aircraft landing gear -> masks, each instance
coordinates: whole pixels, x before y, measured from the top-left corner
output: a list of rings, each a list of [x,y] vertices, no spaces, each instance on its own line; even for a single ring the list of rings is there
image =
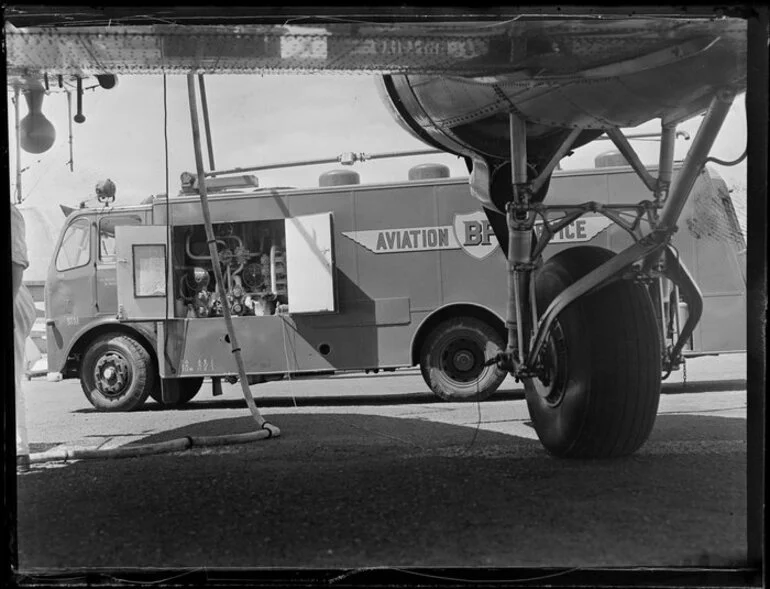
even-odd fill
[[[663,120],[657,179],[648,172],[618,128],[608,129],[607,133],[652,193],[652,199],[633,205],[615,205],[591,202],[575,207],[552,207],[532,202],[531,196],[539,191],[580,132],[573,130],[534,180],[527,177],[527,123],[514,112],[509,113],[512,196],[505,209],[508,232],[508,339],[506,349],[490,361],[525,383],[528,410],[542,445],[554,455],[567,458],[602,458],[622,456],[635,452],[649,437],[657,412],[662,371],[677,363],[682,346],[697,324],[702,306],[700,292],[667,246],[695,180],[708,160],[708,155],[735,96],[725,89],[715,94],[676,180],[672,176],[676,123]],[[575,247],[561,252],[543,264],[541,253],[556,232],[587,212],[602,214],[630,233],[636,243],[617,254],[596,247]],[[650,293],[664,276],[680,288],[695,310],[671,349],[661,350],[664,331]],[[651,230],[643,235],[640,226],[645,216]],[[538,217],[543,229],[536,239],[534,228]]]
[[[630,454],[639,448],[651,432],[657,412],[661,383],[660,348],[656,318],[647,288],[630,280],[619,280],[598,291],[580,298],[560,314],[539,357],[539,376],[524,379],[528,410],[539,439],[545,448],[556,456],[572,458],[606,458]],[[564,250],[546,262],[534,277],[538,308],[546,308],[556,296],[571,284],[613,256],[613,252],[600,248],[583,246]]]

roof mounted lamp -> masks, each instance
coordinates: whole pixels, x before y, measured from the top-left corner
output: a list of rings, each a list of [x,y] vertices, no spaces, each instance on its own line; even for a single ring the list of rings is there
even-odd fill
[[[105,179],[96,184],[95,190],[98,201],[108,205],[113,202],[114,202],[116,193],[116,187],[113,181],[109,179]]]
[[[118,77],[114,74],[98,74],[94,77],[96,77],[100,87],[107,90],[112,89],[117,86],[118,82]]]
[[[28,90],[24,92],[29,112],[19,123],[19,135],[21,148],[28,153],[40,154],[50,149],[56,139],[56,132],[54,126],[42,113],[42,105],[45,93],[42,87]]]

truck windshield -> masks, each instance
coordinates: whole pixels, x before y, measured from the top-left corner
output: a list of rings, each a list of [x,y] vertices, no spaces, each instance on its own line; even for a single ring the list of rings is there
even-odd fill
[[[63,271],[86,265],[90,260],[90,224],[87,218],[79,218],[72,223],[67,229],[62,240],[60,248],[56,258],[56,267],[57,271]]]

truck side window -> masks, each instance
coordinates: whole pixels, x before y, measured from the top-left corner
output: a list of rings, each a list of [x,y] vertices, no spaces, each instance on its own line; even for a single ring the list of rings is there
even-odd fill
[[[115,227],[121,225],[142,225],[142,218],[136,214],[130,216],[112,216],[101,218],[99,224],[99,258],[101,262],[110,264],[116,262],[115,251]]]
[[[87,264],[90,260],[90,221],[84,217],[76,220],[67,228],[62,240],[60,248],[56,258],[56,267],[57,271],[63,271],[83,266]]]

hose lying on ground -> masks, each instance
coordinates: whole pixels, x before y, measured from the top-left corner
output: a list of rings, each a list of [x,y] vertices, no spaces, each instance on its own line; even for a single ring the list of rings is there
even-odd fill
[[[123,447],[108,449],[66,449],[30,454],[30,464],[36,464],[48,462],[88,459],[123,458],[144,456],[182,451],[197,447],[219,446],[246,443],[262,439],[267,439],[280,436],[280,429],[266,422],[260,430],[239,434],[233,434],[218,436],[189,436],[158,443]]]

